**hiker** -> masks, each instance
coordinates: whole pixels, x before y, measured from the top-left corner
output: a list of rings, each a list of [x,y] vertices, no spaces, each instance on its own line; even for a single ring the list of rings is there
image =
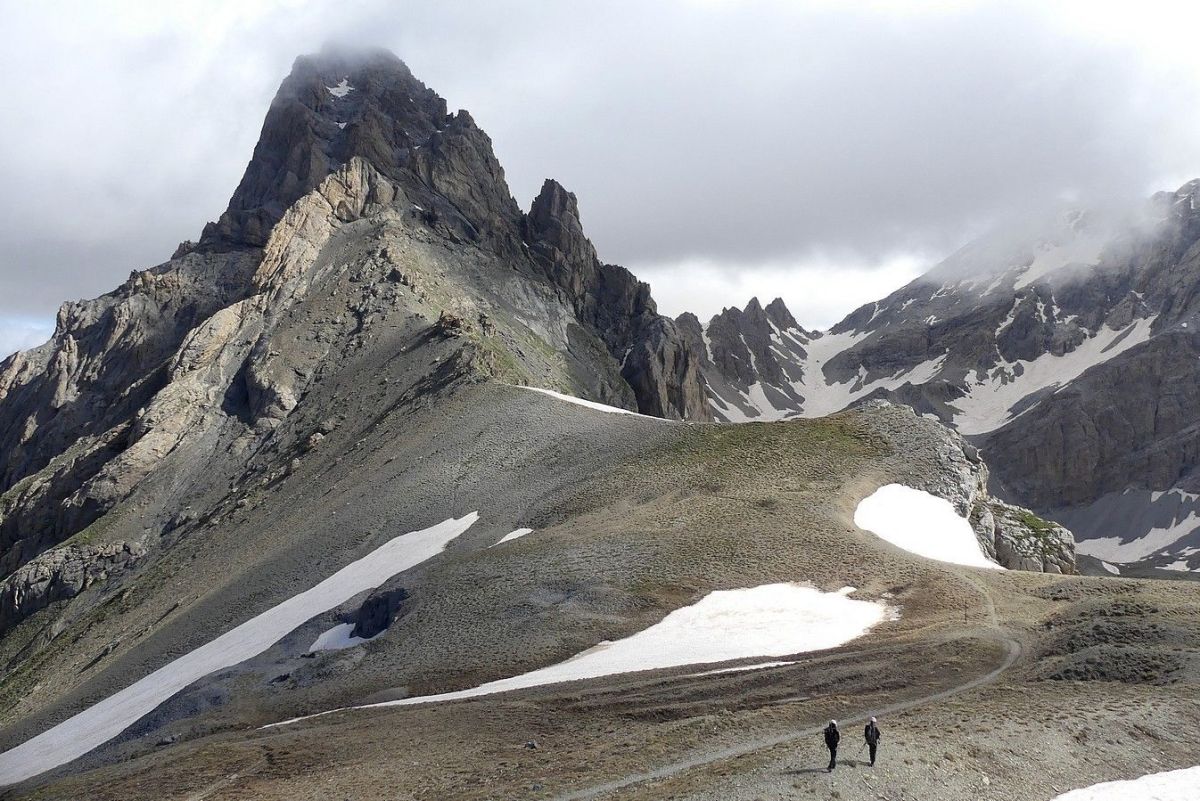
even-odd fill
[[[838,729],[836,720],[831,720],[828,725],[823,731],[825,744],[830,753],[830,762],[827,770],[831,772],[836,766],[837,749],[840,738],[840,733]]]
[[[881,737],[881,732],[877,724],[877,718],[871,717],[864,730],[864,737],[869,750],[870,765],[874,766],[876,759],[877,748]]]

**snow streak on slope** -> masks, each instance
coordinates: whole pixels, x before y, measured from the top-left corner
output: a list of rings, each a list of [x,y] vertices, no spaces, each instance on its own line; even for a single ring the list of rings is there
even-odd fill
[[[773,661],[709,670],[691,674],[687,677],[692,678],[741,672],[746,672],[788,666],[797,664],[797,660],[785,660],[783,661]]]
[[[793,385],[805,398],[802,415],[806,417],[820,417],[840,411],[855,401],[879,389],[895,390],[907,383],[918,385],[933,379],[939,372],[945,360],[945,354],[889,376],[867,382],[866,370],[862,368],[855,378],[840,383],[827,381],[823,368],[827,362],[866,337],[867,333],[855,332],[835,335],[830,334],[814,339],[809,348],[809,359],[806,363],[803,381]]]
[[[1104,362],[1149,339],[1154,317],[1140,319],[1118,331],[1106,326],[1071,351],[1061,356],[1046,353],[1031,361],[1021,360],[995,365],[981,381],[968,380],[967,395],[952,402],[958,411],[952,423],[960,433],[968,435],[987,433],[1014,419],[1011,410],[1015,405],[1035,392],[1064,386],[1091,367]]]
[[[475,512],[458,519],[449,519],[432,527],[398,536],[308,590],[298,594],[164,666],[140,680],[9,751],[0,754],[0,786],[16,783],[75,759],[106,742],[191,683],[215,671],[230,667],[265,651],[285,635],[318,614],[328,611],[363,591],[379,586],[391,577],[440,553],[449,542],[467,530],[479,517]]]
[[[966,566],[1002,570],[1004,569],[986,557],[969,522],[958,515],[950,501],[899,484],[890,484],[882,487],[859,503],[854,516],[854,524],[905,550],[923,557]]]
[[[793,583],[778,583],[751,588],[712,592],[693,605],[673,611],[656,625],[621,640],[601,643],[559,664],[465,690],[369,705],[361,708],[419,704],[463,699],[531,687],[634,672],[758,657],[781,656],[835,647],[855,639],[883,621],[896,618],[896,610],[880,602],[850,599],[851,587],[832,594]]]
[[[1126,563],[1138,561],[1157,555],[1166,557],[1172,555],[1189,556],[1186,546],[1194,541],[1191,536],[1200,531],[1200,496],[1174,489],[1165,492],[1127,489],[1123,492],[1105,495],[1086,507],[1055,512],[1055,517],[1068,526],[1112,535],[1077,540],[1076,551],[1109,562]]]
[[[530,528],[519,528],[507,534],[491,546],[488,547],[495,547],[504,543],[515,540],[528,534],[534,530]]]
[[[1200,783],[1200,766],[1177,770],[1150,774],[1131,780],[1106,782],[1075,790],[1057,796],[1051,801],[1195,801]]]
[[[662,422],[668,422],[661,418],[645,415],[629,410],[584,399],[547,389],[529,386],[519,386],[518,388],[547,395],[566,402],[586,407],[595,410],[609,413],[633,415]]]

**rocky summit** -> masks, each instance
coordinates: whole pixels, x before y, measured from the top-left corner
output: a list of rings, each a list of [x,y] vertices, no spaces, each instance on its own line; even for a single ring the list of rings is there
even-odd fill
[[[1195,750],[1155,734],[1198,725],[1200,586],[1116,577],[1098,544],[1128,548],[1135,526],[1108,537],[1095,521],[1129,519],[1159,531],[1193,514],[1190,376],[1197,186],[1157,198],[1135,219],[1066,216],[1034,237],[983,241],[826,332],[804,330],[780,300],[728,310],[709,321],[659,315],[649,287],[621,266],[604,263],[585,234],[577,197],[549,179],[526,212],[512,198],[487,136],[465,110],[453,113],[390,52],[335,49],[298,59],[269,107],[258,144],[226,211],[163,264],[136,271],[111,294],[62,306],[51,341],[0,362],[0,795],[36,799],[626,798],[755,799],[801,793],[843,798],[842,780],[811,768],[810,741],[832,716],[856,726],[876,713],[887,731],[878,797],[1046,799],[1102,778],[1189,765]],[[1077,555],[1071,526],[1086,532],[1097,556]]]

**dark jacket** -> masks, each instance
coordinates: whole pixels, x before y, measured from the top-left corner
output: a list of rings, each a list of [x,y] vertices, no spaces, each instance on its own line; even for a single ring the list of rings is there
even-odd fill
[[[869,723],[865,727],[864,732],[864,736],[867,743],[871,745],[877,745],[881,737],[881,732],[877,725]]]
[[[832,749],[836,748],[840,740],[840,733],[837,727],[830,723],[824,730],[824,738],[827,748]]]

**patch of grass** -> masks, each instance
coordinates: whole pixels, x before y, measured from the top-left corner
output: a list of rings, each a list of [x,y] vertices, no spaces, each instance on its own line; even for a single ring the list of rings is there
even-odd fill
[[[74,545],[78,546],[94,544],[109,541],[109,537],[117,525],[117,516],[110,511],[105,513],[85,528],[70,537],[55,547],[63,547],[69,545]]]
[[[1049,535],[1056,527],[1054,524],[1025,509],[1018,511],[1018,518],[1020,522],[1036,534],[1043,536]]]
[[[529,374],[511,352],[497,336],[471,338],[481,356],[482,364],[490,377],[503,382],[515,384],[525,384],[531,380]]]

